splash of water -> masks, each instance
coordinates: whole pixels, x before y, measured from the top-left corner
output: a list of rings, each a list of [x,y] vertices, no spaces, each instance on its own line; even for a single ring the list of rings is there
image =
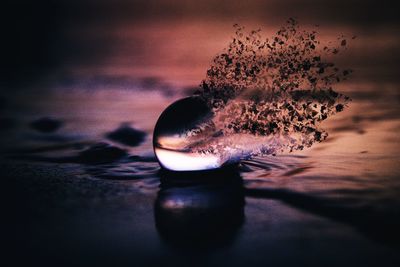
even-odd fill
[[[344,36],[339,37],[337,46],[325,45],[319,40],[317,31],[301,30],[295,19],[289,19],[285,25],[270,39],[262,37],[260,29],[246,33],[243,27],[233,25],[236,29],[235,36],[224,51],[215,57],[199,90],[193,97],[170,107],[168,116],[175,118],[190,107],[199,104],[204,112],[203,116],[200,120],[197,115],[178,127],[176,131],[155,126],[155,147],[161,154],[160,149],[167,149],[170,158],[172,151],[178,151],[180,157],[190,155],[188,162],[207,162],[206,167],[200,164],[197,169],[218,167],[224,163],[258,155],[274,155],[281,152],[303,149],[326,139],[328,133],[319,126],[321,122],[348,106],[350,98],[335,91],[332,85],[347,78],[352,71],[348,69],[340,69],[332,62],[326,59],[337,54],[348,46]],[[181,106],[186,106],[180,112]]]
[[[292,18],[270,39],[263,39],[260,30],[256,30],[246,33],[243,28],[235,24],[236,34],[223,53],[218,54],[210,67],[198,93],[211,107],[215,115],[213,122],[215,128],[221,131],[225,137],[237,134],[242,134],[259,137],[260,141],[268,141],[260,145],[252,154],[273,154],[286,150],[299,150],[326,139],[328,133],[319,127],[320,122],[347,107],[350,98],[334,91],[333,85],[347,78],[353,70],[347,69],[340,69],[332,62],[325,59],[338,54],[342,50],[346,49],[347,41],[343,36],[339,36],[337,46],[321,43],[315,30],[301,30],[297,22]]]

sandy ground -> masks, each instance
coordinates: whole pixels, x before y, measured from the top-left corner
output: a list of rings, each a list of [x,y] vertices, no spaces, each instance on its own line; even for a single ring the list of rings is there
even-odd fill
[[[195,224],[191,230],[203,231],[204,236],[200,239],[192,234],[183,239],[179,230],[169,224],[180,222],[174,213],[157,214],[157,205],[171,190],[165,194],[143,193],[127,183],[119,181],[101,180],[85,175],[77,174],[78,167],[73,164],[50,164],[8,161],[1,164],[2,176],[6,183],[6,205],[13,216],[11,223],[13,231],[6,231],[6,236],[13,238],[13,253],[12,262],[16,265],[24,263],[31,265],[93,265],[174,266],[203,265],[217,266],[223,263],[235,266],[265,266],[266,264],[276,266],[291,266],[295,264],[307,266],[396,266],[399,262],[398,247],[370,240],[351,226],[295,208],[278,199],[268,198],[245,197],[244,213],[232,214],[221,220],[216,213],[208,219],[207,214],[212,214],[213,205],[208,205],[199,224],[216,223],[216,227],[205,228]],[[180,216],[191,218],[196,215],[193,211]],[[217,238],[213,238],[228,228],[232,229]],[[239,223],[231,221],[238,217],[242,219]],[[196,193],[201,196],[201,190]],[[223,224],[217,225],[222,220]]]

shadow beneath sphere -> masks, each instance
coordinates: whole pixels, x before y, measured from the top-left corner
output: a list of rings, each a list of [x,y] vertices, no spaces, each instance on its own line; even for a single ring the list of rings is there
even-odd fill
[[[173,247],[187,250],[194,249],[208,250],[228,246],[233,242],[238,232],[244,221],[244,207],[245,203],[244,198],[243,181],[236,168],[232,167],[222,169],[200,172],[172,172],[164,170],[160,171],[161,183],[155,204],[154,211],[156,226],[158,232],[162,240]]]

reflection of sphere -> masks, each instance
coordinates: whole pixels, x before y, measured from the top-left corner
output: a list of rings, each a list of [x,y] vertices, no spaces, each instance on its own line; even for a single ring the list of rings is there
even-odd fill
[[[208,247],[223,246],[232,241],[244,218],[244,199],[241,176],[237,175],[225,170],[202,174],[201,182],[196,178],[190,182],[175,184],[171,183],[172,177],[163,177],[161,187],[155,205],[155,215],[156,225],[160,235],[166,242],[181,247]],[[183,182],[184,177],[174,177]],[[182,175],[190,176],[190,172]],[[171,173],[167,175],[176,175]]]
[[[205,102],[199,97],[194,96],[181,99],[172,104],[162,113],[157,122],[154,130],[153,143],[155,154],[162,167],[170,170],[179,171],[185,171],[214,169],[221,166],[220,158],[216,155],[210,154],[201,154],[191,149],[197,143],[204,142],[208,136],[203,127],[211,120],[213,114]]]

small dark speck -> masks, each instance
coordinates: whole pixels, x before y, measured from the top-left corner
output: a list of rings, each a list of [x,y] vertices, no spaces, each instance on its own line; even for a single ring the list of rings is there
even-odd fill
[[[132,146],[136,146],[140,144],[145,140],[146,134],[145,132],[132,128],[126,125],[123,125],[114,131],[107,134],[107,138],[125,145]]]
[[[339,112],[343,111],[344,106],[341,104],[337,104],[336,107],[336,111]]]
[[[48,117],[44,117],[34,121],[30,124],[30,127],[40,132],[47,133],[49,133],[57,131],[63,124],[63,122],[59,120],[52,118]]]
[[[85,150],[80,153],[76,160],[77,162],[87,164],[96,164],[109,163],[119,159],[127,155],[126,151],[117,147],[110,145],[106,143],[98,143]]]
[[[362,135],[366,133],[366,131],[362,129],[360,129],[356,132],[361,135]]]
[[[358,153],[363,154],[369,153],[367,152],[369,151],[365,150]]]

